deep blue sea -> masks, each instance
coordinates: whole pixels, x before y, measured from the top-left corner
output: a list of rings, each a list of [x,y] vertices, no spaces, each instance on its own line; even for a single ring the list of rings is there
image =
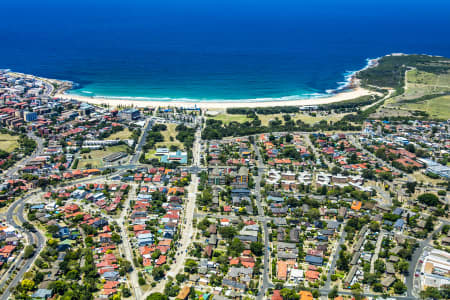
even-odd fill
[[[366,66],[366,59],[378,57],[392,52],[417,53],[450,56],[450,1],[446,0],[343,0],[339,1],[323,0],[226,0],[152,0],[58,0],[22,1],[2,1],[0,15],[0,67],[53,78],[69,80],[79,84],[79,89],[71,92],[87,96],[134,97],[154,99],[195,99],[200,100],[223,99],[234,100],[259,99],[306,98],[323,94],[342,85],[345,75]]]

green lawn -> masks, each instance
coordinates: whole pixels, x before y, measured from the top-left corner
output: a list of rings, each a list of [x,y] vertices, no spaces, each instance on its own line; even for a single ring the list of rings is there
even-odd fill
[[[148,160],[156,158],[159,158],[155,155],[156,151],[157,150],[151,150],[145,154],[145,158]]]
[[[0,134],[0,149],[5,151],[9,153],[11,152],[19,146],[18,142],[19,136],[14,136],[7,134]]]
[[[313,124],[325,119],[325,120],[334,122],[339,120],[346,114],[342,114],[322,115],[312,116],[308,114],[299,113],[291,117],[293,121],[301,120],[307,124]],[[240,123],[253,120],[245,115],[240,115],[222,114],[220,115],[212,118],[212,119],[221,120],[225,123],[230,123],[228,122],[235,121]],[[263,126],[268,126],[270,121],[274,120],[277,118],[284,123],[283,114],[258,114],[258,118],[260,119]]]
[[[416,70],[411,70],[407,72],[407,79],[409,83],[413,83],[430,85],[433,84],[437,81],[438,75],[422,71]]]
[[[117,139],[121,140],[130,139],[132,132],[127,128],[124,129],[124,130],[114,133],[106,139],[110,140],[114,140]]]
[[[178,124],[174,124],[168,123],[170,124],[164,124],[168,127],[165,131],[161,131],[161,135],[162,134],[164,138],[164,142],[160,142],[156,143],[155,147],[158,148],[165,147],[170,148],[170,146],[174,145],[181,149],[183,148],[183,144],[179,141],[176,138],[177,133],[175,129],[177,125]],[[172,137],[172,142],[171,140]]]
[[[79,169],[83,169],[88,168],[87,165],[90,164],[89,168],[97,168],[102,167],[104,166],[103,159],[105,157],[113,153],[120,152],[126,152],[128,146],[124,145],[117,145],[115,146],[108,147],[104,150],[95,150],[88,153],[82,154],[81,155],[77,168]]]
[[[411,70],[407,72],[408,89],[405,94],[406,97],[419,97],[423,95],[443,92],[450,91],[450,74],[437,74],[429,73],[422,71],[415,70]]]
[[[252,120],[245,115],[233,114],[222,113],[218,115],[213,117],[209,117],[210,119],[219,120],[226,124],[233,122],[243,123],[247,121],[251,121]]]
[[[418,110],[427,112],[432,118],[437,118],[446,120],[450,118],[450,96],[443,96],[417,103],[405,104],[405,108],[411,110]]]
[[[382,116],[410,116],[413,111],[423,111],[429,114],[431,118],[447,119],[450,118],[450,96],[444,96],[418,102],[410,101],[428,95],[444,93],[450,91],[450,73],[442,74],[436,74],[415,70],[411,70],[407,72],[407,88],[404,94],[390,99],[385,102],[384,109],[383,107],[378,110],[378,114]]]

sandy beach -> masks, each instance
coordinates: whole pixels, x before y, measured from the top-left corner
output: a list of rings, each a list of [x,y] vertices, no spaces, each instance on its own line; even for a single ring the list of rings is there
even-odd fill
[[[57,94],[54,96],[63,99],[72,99],[98,105],[106,104],[112,107],[115,107],[119,105],[123,106],[146,107],[158,107],[177,106],[189,108],[195,107],[209,109],[218,108],[241,107],[262,107],[285,106],[302,106],[326,104],[338,102],[357,98],[363,96],[376,94],[377,93],[360,87],[356,87],[354,89],[330,95],[329,97],[322,97],[307,99],[271,101],[239,102],[239,100],[218,102],[212,101],[185,102],[179,101],[163,101],[141,100],[116,99],[96,97],[91,97],[67,94]]]

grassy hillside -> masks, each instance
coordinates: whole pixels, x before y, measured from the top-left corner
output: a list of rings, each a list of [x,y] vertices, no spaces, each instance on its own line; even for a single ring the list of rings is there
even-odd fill
[[[435,74],[446,74],[450,69],[450,58],[422,55],[408,55],[394,56],[390,56],[386,56],[380,59],[377,66],[364,70],[358,73],[356,77],[360,79],[363,86],[372,86],[393,88],[400,94],[402,91],[405,80],[405,71],[412,68],[425,72]]]

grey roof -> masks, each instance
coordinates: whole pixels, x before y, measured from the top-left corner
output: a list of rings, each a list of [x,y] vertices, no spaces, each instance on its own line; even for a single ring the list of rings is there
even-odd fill
[[[405,222],[403,219],[397,219],[395,223],[394,222],[394,227],[398,228],[402,228],[404,226]]]
[[[253,274],[253,270],[252,268],[238,267],[232,267],[229,269],[228,276],[233,277],[239,277],[240,275],[244,275],[249,276]]]
[[[353,266],[352,267],[346,277],[345,276],[344,282],[349,283],[351,282],[353,278],[356,273],[357,269],[357,265]]]
[[[386,272],[389,274],[395,274],[395,269],[393,264],[389,262],[387,262],[386,265]]]
[[[287,225],[287,222],[285,218],[274,218],[273,221],[275,225],[279,226],[283,226]]]
[[[327,225],[327,228],[330,229],[337,229],[339,226],[339,222],[330,220],[328,220],[326,221]]]
[[[246,285],[242,283],[237,282],[232,280],[227,279],[223,279],[222,282],[222,284],[228,286],[238,289],[244,290],[246,289]]]
[[[395,282],[396,278],[392,276],[390,276],[386,278],[381,281],[381,284],[385,287],[389,287]]]
[[[357,264],[360,257],[360,254],[362,254],[358,251],[357,250],[354,254],[350,263],[351,265],[355,265]]]
[[[275,214],[286,214],[288,210],[288,208],[286,207],[270,207],[271,212]]]
[[[278,242],[277,245],[278,250],[283,249],[297,250],[297,245],[294,243]]]
[[[322,229],[324,230],[320,230],[320,234],[330,236],[328,235],[332,235],[336,232],[334,230],[330,229]]]
[[[295,228],[290,230],[289,235],[290,240],[294,242],[298,242],[299,240],[299,230]]]
[[[258,240],[257,236],[243,235],[240,235],[236,236],[239,240],[244,241],[256,242]]]
[[[46,289],[38,289],[32,296],[32,298],[41,298],[45,299],[51,297],[52,295],[52,290]]]
[[[119,277],[119,273],[115,271],[111,271],[113,272],[105,272],[103,275],[104,278],[115,278]]]
[[[242,230],[240,231],[259,231],[259,226],[258,224],[254,224],[252,225],[248,225],[244,226]]]
[[[267,199],[268,201],[283,202],[284,200],[284,198],[280,196],[281,197],[269,195]]]
[[[398,216],[402,215],[403,211],[403,209],[399,207],[396,207],[393,212],[393,214],[398,215]]]
[[[279,259],[295,259],[297,258],[297,254],[295,253],[286,252],[282,251],[283,252],[278,252],[277,256],[278,256]]]
[[[323,261],[323,258],[321,257],[314,256],[310,255],[306,255],[305,260],[307,262],[311,264],[320,265],[322,265]]]

